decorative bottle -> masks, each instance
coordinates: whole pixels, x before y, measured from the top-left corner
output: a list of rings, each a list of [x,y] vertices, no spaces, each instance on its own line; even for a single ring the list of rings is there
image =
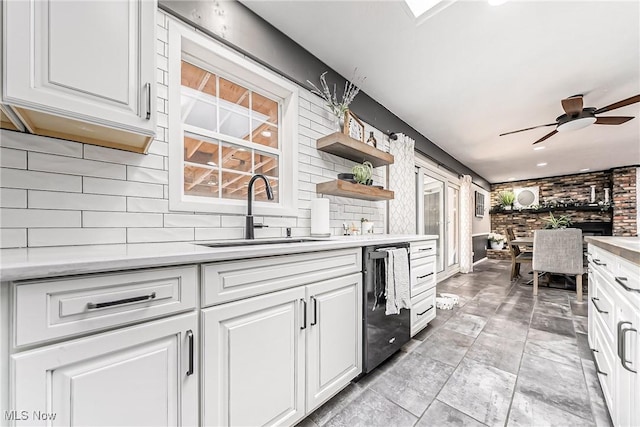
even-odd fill
[[[372,131],[370,131],[370,133],[369,137],[366,142],[370,145],[376,148],[377,148],[377,141],[374,136],[374,132]]]

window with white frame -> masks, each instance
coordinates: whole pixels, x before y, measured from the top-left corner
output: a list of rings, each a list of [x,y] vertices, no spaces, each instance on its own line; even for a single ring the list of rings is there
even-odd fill
[[[297,187],[297,88],[285,80],[180,23],[172,21],[169,28],[169,79],[170,209],[176,210],[246,214],[249,179],[256,174],[263,174],[268,180],[273,190],[274,200],[268,200],[264,181],[255,181],[253,192],[257,215],[296,215]]]

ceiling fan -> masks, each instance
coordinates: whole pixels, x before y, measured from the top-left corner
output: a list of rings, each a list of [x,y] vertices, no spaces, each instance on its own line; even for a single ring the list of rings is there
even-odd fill
[[[499,134],[502,136],[543,127],[556,126],[556,129],[546,135],[533,143],[534,145],[544,141],[559,132],[581,129],[592,124],[607,125],[620,125],[634,118],[635,117],[622,116],[598,117],[595,115],[640,102],[640,94],[598,109],[590,107],[583,108],[583,95],[574,95],[561,101],[562,107],[566,113],[556,118],[556,122]]]

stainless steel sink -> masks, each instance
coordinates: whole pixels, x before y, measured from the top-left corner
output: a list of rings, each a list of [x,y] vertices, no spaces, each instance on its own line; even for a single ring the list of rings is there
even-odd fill
[[[329,240],[327,239],[301,238],[283,238],[281,239],[268,239],[263,240],[259,239],[255,240],[245,240],[223,241],[217,242],[199,243],[198,245],[214,248],[226,247],[249,246],[269,245],[278,244],[303,243],[307,242],[324,241]]]

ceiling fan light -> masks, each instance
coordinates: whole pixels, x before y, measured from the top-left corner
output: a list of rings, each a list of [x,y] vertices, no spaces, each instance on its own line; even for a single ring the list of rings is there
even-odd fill
[[[558,125],[557,130],[558,132],[571,131],[581,129],[586,127],[596,122],[596,118],[592,116],[587,116],[589,117],[585,117],[574,119],[562,124]]]

